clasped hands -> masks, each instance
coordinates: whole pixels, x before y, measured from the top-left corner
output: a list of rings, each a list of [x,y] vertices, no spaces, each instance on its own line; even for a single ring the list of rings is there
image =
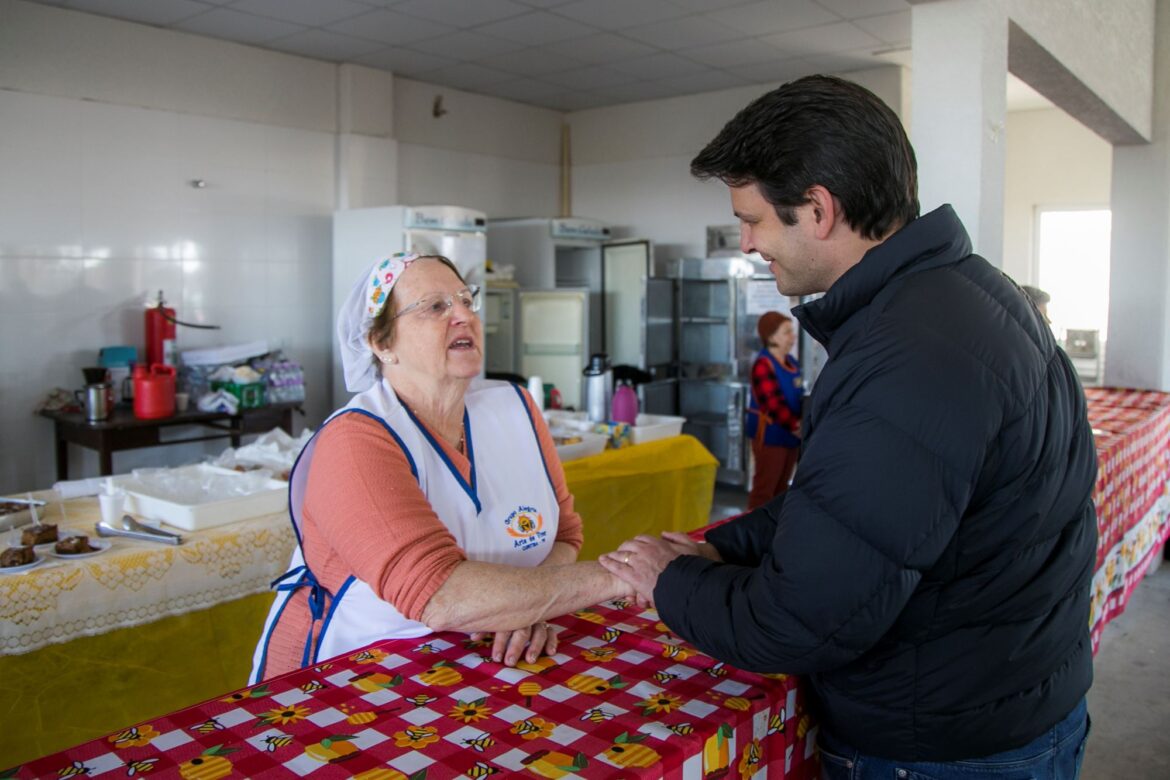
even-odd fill
[[[716,561],[722,560],[717,550],[712,545],[697,542],[684,533],[666,531],[659,537],[640,535],[624,542],[613,552],[601,555],[598,560],[605,569],[631,587],[638,604],[654,606],[653,592],[659,576],[669,563],[680,555],[696,555]]]

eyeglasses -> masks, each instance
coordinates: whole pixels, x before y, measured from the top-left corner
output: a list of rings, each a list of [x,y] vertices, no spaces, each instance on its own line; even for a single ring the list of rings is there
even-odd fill
[[[419,317],[426,319],[441,319],[449,317],[452,308],[456,302],[472,312],[478,312],[481,307],[480,288],[473,285],[458,292],[449,294],[441,293],[430,294],[407,306],[393,316],[393,320],[415,311]]]

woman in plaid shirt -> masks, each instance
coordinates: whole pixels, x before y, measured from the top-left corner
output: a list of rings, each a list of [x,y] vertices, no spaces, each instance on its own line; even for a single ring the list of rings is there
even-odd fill
[[[770,310],[759,317],[757,330],[764,345],[753,365],[751,376],[751,397],[745,415],[745,433],[751,438],[755,469],[748,505],[749,510],[756,508],[787,489],[795,468],[800,446],[800,413],[803,393],[799,363],[790,353],[795,343],[795,328],[790,317]]]

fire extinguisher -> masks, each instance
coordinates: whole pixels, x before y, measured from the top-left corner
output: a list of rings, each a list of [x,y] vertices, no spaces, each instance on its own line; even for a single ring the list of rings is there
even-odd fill
[[[156,303],[147,307],[145,314],[145,363],[149,366],[156,364],[176,365],[175,352],[176,325],[205,329],[220,329],[219,325],[206,325],[177,321],[175,308],[166,306],[162,291],[160,289]]]

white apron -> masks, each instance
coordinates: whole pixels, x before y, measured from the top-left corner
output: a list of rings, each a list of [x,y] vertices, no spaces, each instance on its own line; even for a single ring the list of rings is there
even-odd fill
[[[520,566],[536,566],[546,558],[556,538],[559,522],[559,508],[551,478],[544,461],[529,408],[519,389],[510,383],[474,380],[465,398],[465,452],[471,464],[470,480],[466,483],[437,443],[408,409],[396,397],[386,380],[359,394],[321,426],[300,455],[289,477],[289,509],[298,542],[287,573],[273,583],[278,592],[256,649],[249,685],[264,680],[269,637],[293,594],[302,587],[310,587],[309,604],[312,619],[300,665],[305,666],[384,639],[417,637],[432,633],[426,625],[406,618],[365,583],[351,574],[334,595],[321,586],[304,561],[300,521],[310,465],[320,430],[343,414],[364,414],[379,420],[406,455],[418,483],[436,513],[470,560]],[[315,643],[312,634],[319,623],[321,628]]]

